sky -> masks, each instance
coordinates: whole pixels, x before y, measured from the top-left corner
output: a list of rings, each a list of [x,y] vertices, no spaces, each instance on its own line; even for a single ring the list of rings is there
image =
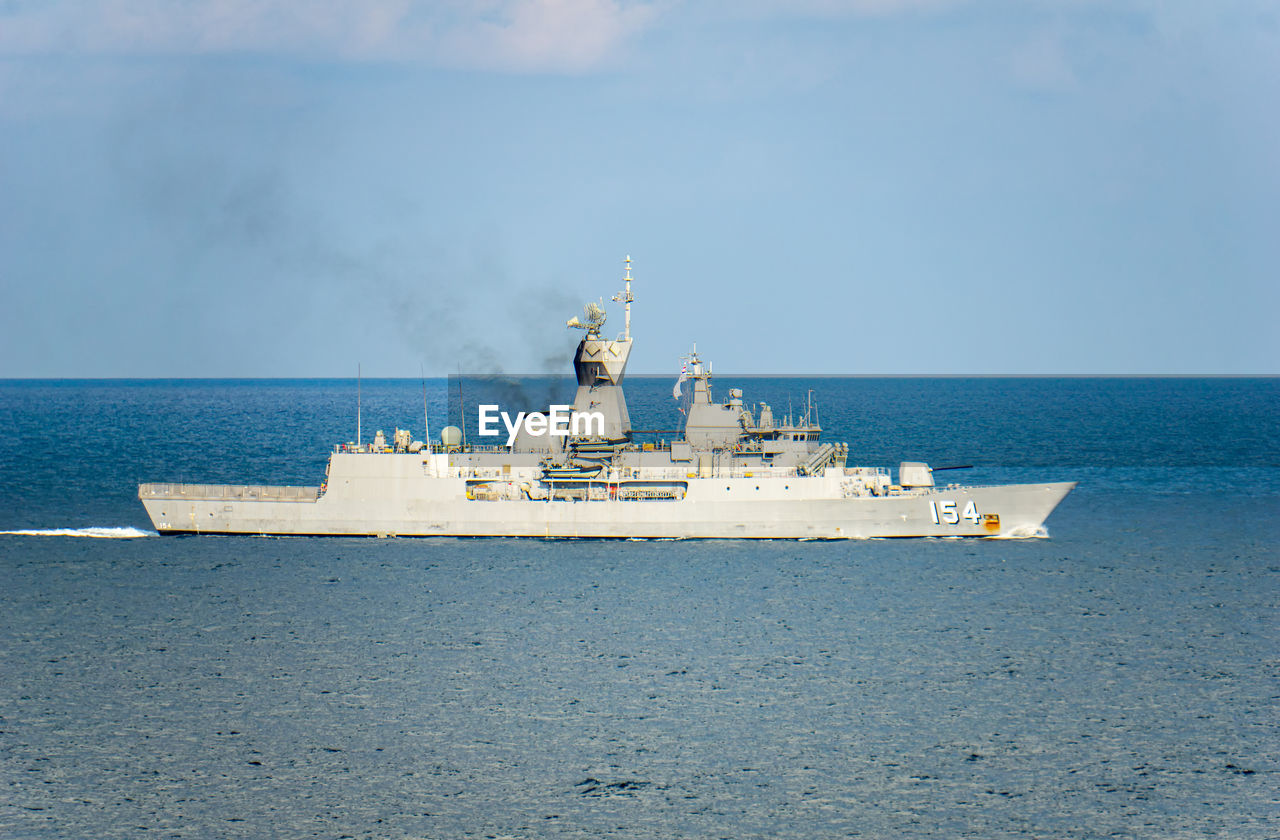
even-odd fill
[[[0,378],[231,377],[442,376],[458,370],[564,371],[579,334],[564,326],[589,301],[603,298],[611,314],[605,333],[620,331],[623,257],[633,257],[633,373],[673,373],[693,345],[724,374],[1280,374],[1280,6],[1272,0],[796,0],[474,0],[184,0],[0,0]]]

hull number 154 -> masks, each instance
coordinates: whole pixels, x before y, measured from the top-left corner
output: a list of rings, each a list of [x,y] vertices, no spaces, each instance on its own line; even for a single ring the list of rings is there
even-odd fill
[[[957,502],[945,500],[929,502],[931,516],[933,524],[945,524],[954,525],[959,523],[961,518],[968,520],[972,525],[977,525],[981,519],[973,500],[968,501],[962,511],[957,511]]]

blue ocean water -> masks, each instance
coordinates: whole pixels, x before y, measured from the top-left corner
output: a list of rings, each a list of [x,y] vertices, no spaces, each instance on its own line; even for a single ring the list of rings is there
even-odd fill
[[[355,439],[355,387],[349,380],[0,382],[0,723],[0,836],[9,837],[1273,837],[1280,836],[1280,550],[1280,379],[722,379],[754,399],[799,406],[813,387],[827,437],[851,442],[851,463],[973,464],[963,481],[1080,480],[1048,524],[1050,538],[1018,541],[700,542],[89,537],[148,533],[135,485],[144,480],[318,484],[330,444]],[[422,426],[423,385],[417,381],[364,381],[362,431]],[[665,429],[676,423],[668,379],[635,378],[627,391],[636,426]],[[445,414],[445,383],[426,383],[432,423]]]

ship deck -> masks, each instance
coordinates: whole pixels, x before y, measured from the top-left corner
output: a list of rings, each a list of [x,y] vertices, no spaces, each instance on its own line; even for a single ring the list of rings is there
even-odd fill
[[[139,486],[139,499],[164,499],[247,501],[255,500],[281,502],[314,502],[320,497],[320,488],[315,486],[225,485],[173,483],[147,483]]]

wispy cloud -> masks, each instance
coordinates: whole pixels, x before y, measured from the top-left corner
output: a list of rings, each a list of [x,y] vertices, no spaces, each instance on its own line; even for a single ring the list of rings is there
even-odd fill
[[[607,63],[616,50],[622,48],[629,37],[644,30],[655,16],[655,7],[650,5],[625,5],[613,0],[524,0],[499,4],[499,13],[477,21],[467,21],[443,40],[443,46],[451,52],[451,63],[515,70],[530,67],[551,67],[567,70],[581,70]]]
[[[1065,92],[1078,87],[1078,79],[1067,56],[1060,33],[1043,30],[1032,34],[1014,49],[1011,58],[1011,65],[1015,81],[1023,87],[1035,90]]]
[[[320,0],[303,4],[289,0],[200,0],[178,3],[167,0],[92,0],[41,2],[16,2],[0,5],[0,55],[85,54],[114,55],[192,55],[228,53],[286,54],[328,60],[415,62],[513,72],[582,72],[607,63],[627,41],[649,26],[658,11],[653,3],[628,0],[378,0]]]
[[[708,4],[704,2],[700,6],[704,11],[710,6],[717,9],[719,15],[741,18],[830,19],[851,18],[883,17],[939,10],[968,4],[972,0],[729,0],[729,2]]]

